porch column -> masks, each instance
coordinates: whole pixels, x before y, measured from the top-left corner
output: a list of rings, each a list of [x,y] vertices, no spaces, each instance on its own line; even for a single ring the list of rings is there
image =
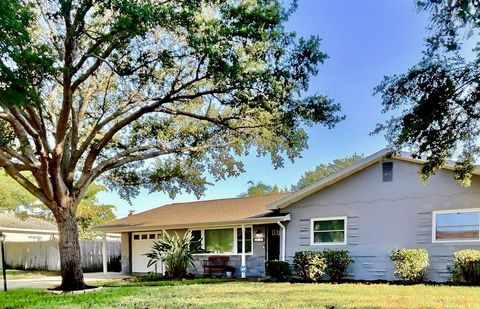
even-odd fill
[[[281,230],[281,253],[280,257],[281,261],[285,261],[286,249],[286,230],[284,225],[279,221],[276,223],[280,226]]]
[[[103,264],[103,273],[105,273],[105,275],[108,271],[107,267],[108,263],[107,246],[106,233],[103,233],[102,246]]]
[[[242,245],[241,264],[241,278],[246,278],[246,264],[245,245],[245,225],[242,224],[241,231],[242,229]]]

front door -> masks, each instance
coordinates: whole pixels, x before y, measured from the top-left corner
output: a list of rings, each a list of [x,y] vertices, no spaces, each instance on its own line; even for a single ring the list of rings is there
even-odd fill
[[[268,225],[267,226],[267,250],[266,254],[267,260],[279,260],[280,258],[280,228],[278,224],[270,224]]]

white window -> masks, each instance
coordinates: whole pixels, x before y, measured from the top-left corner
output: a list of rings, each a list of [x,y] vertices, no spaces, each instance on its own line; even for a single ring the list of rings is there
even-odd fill
[[[328,217],[324,218],[311,218],[311,245],[345,245],[347,237],[347,231],[346,227],[347,217]]]
[[[191,243],[191,247],[203,248],[206,252],[206,254],[242,254],[242,231],[241,227],[236,227],[234,228],[224,228],[204,229],[192,230],[193,239]],[[253,243],[252,227],[245,227],[245,254],[252,254],[252,241]]]
[[[480,209],[465,209],[461,210],[433,211],[432,238],[433,242],[476,242],[480,241]]]

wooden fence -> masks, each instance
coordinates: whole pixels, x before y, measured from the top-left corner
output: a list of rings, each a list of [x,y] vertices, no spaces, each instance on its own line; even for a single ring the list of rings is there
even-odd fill
[[[50,240],[48,241],[22,242],[5,242],[5,254],[7,267],[14,269],[35,270],[60,270],[60,264],[58,244],[58,240]],[[82,266],[85,272],[93,272],[102,271],[103,265],[102,240],[80,240],[81,256]],[[108,271],[120,271],[121,242],[117,240],[107,240]]]

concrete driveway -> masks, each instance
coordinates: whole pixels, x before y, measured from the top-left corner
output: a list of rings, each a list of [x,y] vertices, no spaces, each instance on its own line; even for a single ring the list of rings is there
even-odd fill
[[[47,276],[38,278],[24,279],[8,279],[7,275],[7,289],[26,288],[49,288],[57,286],[61,284],[61,276]],[[123,279],[130,278],[130,276],[120,273],[116,273],[112,272],[106,273],[101,272],[101,273],[84,273],[85,282],[88,284],[92,282],[105,281],[116,279]],[[3,286],[3,283],[4,282],[0,282],[0,290]]]

